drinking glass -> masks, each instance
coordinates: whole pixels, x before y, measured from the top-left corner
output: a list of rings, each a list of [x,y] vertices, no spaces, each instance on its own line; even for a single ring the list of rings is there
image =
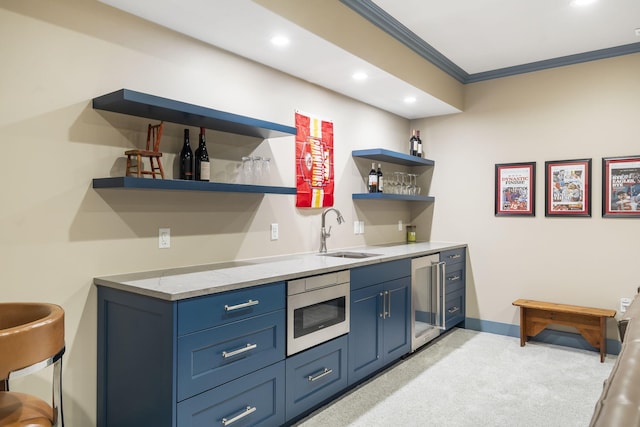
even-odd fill
[[[253,158],[249,156],[243,156],[241,160],[242,160],[242,182],[245,184],[250,184],[252,180],[253,174]]]
[[[269,185],[271,184],[271,180],[270,175],[271,171],[270,168],[271,168],[270,164],[271,158],[263,158],[262,161],[262,167],[263,185]]]
[[[252,173],[253,179],[253,183],[255,184],[262,185],[263,175],[262,177],[263,167],[262,169],[263,163],[263,158],[260,156],[256,156],[252,158],[253,160],[252,165],[253,163],[253,175]]]

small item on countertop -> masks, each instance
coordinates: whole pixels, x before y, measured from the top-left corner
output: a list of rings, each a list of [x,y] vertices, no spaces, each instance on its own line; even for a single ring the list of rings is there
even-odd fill
[[[412,225],[408,225],[406,226],[407,234],[407,243],[415,243],[416,241],[416,226]]]

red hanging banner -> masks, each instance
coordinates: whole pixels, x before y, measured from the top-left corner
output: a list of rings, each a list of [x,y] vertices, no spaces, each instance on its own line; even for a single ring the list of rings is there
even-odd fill
[[[307,114],[295,112],[295,120],[297,132],[296,139],[296,176],[297,186],[296,207],[307,207],[318,208],[334,206],[334,167],[333,160],[334,156],[333,143],[333,123]]]

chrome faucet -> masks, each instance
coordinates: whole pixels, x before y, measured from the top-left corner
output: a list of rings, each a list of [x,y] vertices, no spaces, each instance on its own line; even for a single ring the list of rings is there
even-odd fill
[[[330,238],[331,225],[327,231],[325,228],[325,217],[328,212],[332,211],[336,212],[337,216],[337,220],[338,224],[341,224],[345,221],[340,212],[340,211],[334,208],[330,208],[325,210],[322,214],[321,231],[321,240],[319,253],[327,253],[326,240],[329,236]]]

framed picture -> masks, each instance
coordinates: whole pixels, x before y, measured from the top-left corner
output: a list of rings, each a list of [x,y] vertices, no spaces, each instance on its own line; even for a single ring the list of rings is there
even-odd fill
[[[536,166],[535,162],[529,162],[525,163],[495,164],[495,216],[535,216],[535,172]]]
[[[545,162],[545,216],[563,216],[572,217],[576,216],[591,217],[591,159],[581,159],[579,160],[549,161]]]
[[[640,156],[628,156],[626,157],[619,157],[603,158],[603,163],[602,165],[603,177],[602,217],[633,217],[640,218]]]

